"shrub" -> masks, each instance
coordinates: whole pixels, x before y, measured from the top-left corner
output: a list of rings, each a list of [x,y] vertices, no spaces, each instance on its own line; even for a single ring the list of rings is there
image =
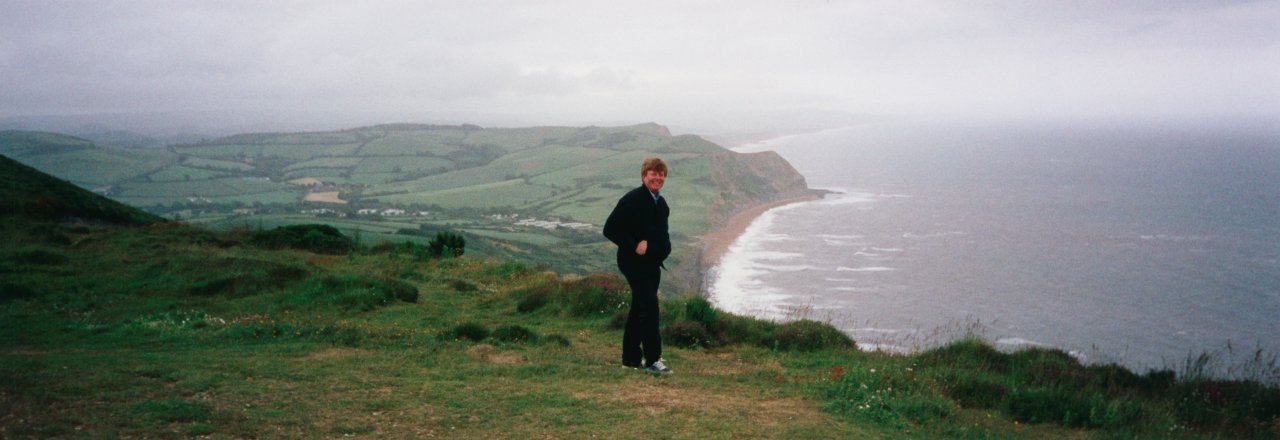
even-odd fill
[[[461,257],[465,252],[465,239],[460,235],[446,231],[440,231],[428,243],[427,248],[431,255],[437,257]]]
[[[779,324],[769,321],[748,317],[739,316],[725,313],[720,315],[717,321],[717,326],[719,330],[716,334],[717,342],[723,345],[739,343],[768,347],[773,347],[773,334]]]
[[[1000,352],[984,341],[974,338],[967,338],[952,342],[944,346],[926,351],[920,354],[919,358],[922,365],[962,369],[974,369],[984,371],[1007,372],[1009,367],[1009,355]]]
[[[1173,396],[1176,402],[1175,415],[1182,423],[1199,428],[1228,429],[1244,429],[1249,427],[1280,422],[1280,388],[1263,385],[1257,382],[1201,379],[1179,384],[1174,390]]]
[[[700,322],[689,320],[684,320],[663,328],[662,333],[663,342],[677,346],[689,348],[712,346],[706,326]]]
[[[342,254],[352,251],[355,246],[354,242],[332,226],[319,224],[303,224],[278,227],[269,231],[256,231],[250,237],[250,242],[257,246],[269,249],[300,249],[322,254]]]
[[[1089,382],[1085,369],[1079,361],[1066,352],[1059,349],[1032,348],[1018,351],[1010,355],[1011,376],[1018,382],[1026,384],[1049,386],[1062,386],[1078,388],[1083,387]]]
[[[1172,370],[1164,369],[1166,370],[1152,370],[1143,375],[1141,381],[1140,390],[1152,394],[1162,393],[1172,387],[1176,380],[1176,373]]]
[[[1120,365],[1112,363],[1104,365],[1093,365],[1085,368],[1085,374],[1088,379],[1089,386],[1105,391],[1109,395],[1113,395],[1125,390],[1142,389],[1143,378]]]
[[[561,295],[566,307],[566,311],[573,316],[583,317],[590,316],[609,316],[627,307],[630,299],[628,293],[625,289],[626,284],[618,276],[599,274],[562,284]]]
[[[525,327],[517,325],[504,325],[495,329],[492,335],[493,339],[500,341],[518,343],[523,343],[536,342],[538,338],[534,332]]]
[[[302,280],[310,276],[310,272],[305,269],[297,267],[282,265],[269,267],[266,272],[267,278],[267,283],[272,286],[281,287],[290,283]]]
[[[13,261],[19,264],[50,266],[66,265],[70,260],[66,255],[42,249],[35,249],[21,252],[12,257]]]
[[[626,322],[628,321],[630,308],[629,307],[625,307],[615,312],[610,318],[608,328],[615,330],[620,330],[625,329]]]
[[[560,334],[551,334],[541,339],[544,341],[542,342],[558,345],[562,347],[570,347],[571,343],[568,338]]]
[[[179,399],[166,399],[162,400],[148,400],[133,405],[133,410],[145,418],[164,423],[187,422],[203,421],[209,418],[212,412],[212,405],[202,402],[191,402]]]
[[[199,296],[211,296],[223,294],[230,294],[238,296],[256,289],[258,281],[252,274],[240,273],[205,281],[195,281],[188,290],[188,293]]]
[[[998,408],[1009,393],[1009,389],[1004,385],[984,377],[976,377],[968,375],[964,375],[953,379],[945,387],[945,391],[948,396],[965,408],[978,408],[987,409]]]
[[[232,296],[245,296],[259,293],[266,290],[283,288],[310,276],[310,272],[305,269],[271,262],[246,259],[225,259],[210,263],[212,279],[195,279],[187,289],[187,293],[199,296],[227,295]],[[261,266],[266,266],[266,271],[262,270]]]
[[[520,262],[509,261],[488,267],[482,272],[482,276],[488,278],[508,279],[517,277],[531,273],[533,271],[527,264]]]
[[[405,253],[417,261],[424,261],[429,260],[432,256],[428,248],[416,242],[407,240],[398,244],[387,242],[380,242],[369,249],[369,253],[374,254],[388,254],[393,257],[397,257]]]
[[[1107,399],[1100,393],[1066,387],[1038,388],[1015,391],[1008,396],[1005,410],[1015,420],[1031,423],[1053,423],[1076,428],[1117,428],[1136,425],[1143,419],[1143,412],[1141,406],[1137,401],[1127,398]]]
[[[1037,388],[1014,390],[1005,401],[1005,412],[1015,420],[1028,423],[1055,423],[1070,427],[1084,427],[1091,426],[1091,415],[1097,403],[1106,403],[1099,397],[1094,399],[1075,390],[1058,387],[1056,388]]]
[[[516,293],[519,298],[516,309],[520,313],[529,313],[538,310],[550,302],[551,298],[551,291],[550,287],[544,286],[528,289],[522,292]]]
[[[715,327],[717,320],[717,312],[706,298],[699,296],[693,296],[686,301],[685,308],[685,319],[696,322],[701,323],[705,328],[710,329]]]
[[[466,322],[441,333],[441,339],[448,340],[468,340],[474,342],[478,342],[487,339],[490,335],[490,331],[483,325],[473,322]]]
[[[28,299],[37,296],[37,292],[33,289],[24,285],[8,283],[0,283],[0,304],[13,300],[22,299]]]
[[[448,286],[452,289],[459,292],[474,292],[480,289],[476,285],[468,281],[460,279],[449,279],[447,282]]]
[[[810,320],[800,320],[780,325],[774,330],[773,335],[774,342],[777,349],[787,351],[813,351],[827,349],[843,349],[856,348],[856,343],[848,336],[828,324]]]
[[[367,311],[392,303],[397,300],[408,302],[416,302],[419,295],[417,287],[400,280],[370,277],[361,275],[329,275],[309,282],[296,291],[282,297],[282,302],[289,306],[302,307],[314,307],[324,305],[335,305],[347,311]]]
[[[858,419],[871,421],[879,424],[900,428],[905,427],[908,421],[919,423],[932,421],[949,417],[954,411],[952,403],[915,378],[914,372],[910,369],[880,368],[855,368],[830,384],[826,390],[828,401],[824,406],[827,410]]]

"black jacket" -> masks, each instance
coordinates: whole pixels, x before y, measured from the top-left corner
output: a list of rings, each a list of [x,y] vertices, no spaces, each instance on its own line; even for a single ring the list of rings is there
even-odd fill
[[[618,246],[618,265],[646,265],[661,266],[671,252],[671,244],[668,227],[669,208],[664,198],[659,197],[656,202],[647,188],[642,185],[630,191],[620,199],[604,224],[603,233],[609,240]],[[638,242],[648,240],[648,247],[645,256],[636,255],[635,250]]]

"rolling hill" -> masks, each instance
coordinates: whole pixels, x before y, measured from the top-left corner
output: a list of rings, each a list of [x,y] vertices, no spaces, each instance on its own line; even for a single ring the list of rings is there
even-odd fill
[[[618,367],[618,348],[629,295],[621,278],[615,274],[562,275],[516,260],[430,257],[383,247],[354,247],[350,239],[325,226],[305,225],[299,241],[263,242],[275,232],[240,228],[222,231],[181,222],[166,222],[0,156],[0,368],[0,438],[798,438],[912,439],[917,438],[1172,438],[1176,439],[1275,438],[1280,431],[1280,389],[1257,378],[1273,377],[1277,361],[1260,357],[1241,380],[1219,380],[1196,373],[1210,358],[1203,356],[1180,375],[1168,370],[1136,374],[1116,365],[1084,365],[1065,351],[1040,347],[1004,354],[973,335],[914,354],[865,352],[833,326],[801,317],[789,322],[764,321],[715,310],[706,299],[693,295],[661,298],[664,358],[677,372],[660,376]],[[323,232],[329,242],[317,249],[307,232]]]
[[[220,227],[259,227],[321,221],[354,233],[369,242],[415,240],[440,230],[455,230],[472,238],[478,255],[520,258],[563,271],[585,273],[611,269],[611,251],[598,230],[619,195],[639,184],[639,164],[645,156],[662,156],[672,167],[666,195],[672,206],[672,238],[687,245],[672,254],[679,279],[698,280],[699,237],[718,226],[730,215],[745,208],[809,192],[803,177],[775,153],[740,154],[693,135],[674,136],[663,126],[486,128],[470,125],[390,124],[336,131],[289,133],[249,133],[159,149],[101,147],[83,139],[53,133],[0,131],[0,152],[44,171],[157,214]],[[686,283],[680,289],[698,288]]]

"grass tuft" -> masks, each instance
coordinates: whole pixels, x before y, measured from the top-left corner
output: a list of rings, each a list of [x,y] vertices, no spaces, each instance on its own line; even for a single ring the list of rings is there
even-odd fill
[[[776,348],[785,351],[812,351],[833,349],[840,350],[856,348],[856,343],[847,335],[828,324],[810,320],[800,320],[783,324],[774,329],[773,336]]]

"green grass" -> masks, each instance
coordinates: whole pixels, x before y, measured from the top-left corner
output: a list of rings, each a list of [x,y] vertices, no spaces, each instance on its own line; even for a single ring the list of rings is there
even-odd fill
[[[104,149],[81,139],[49,133],[7,132],[0,136],[0,151],[12,152],[15,158],[83,186],[111,186],[112,198],[170,218],[177,216],[210,224],[237,224],[245,213],[235,210],[252,207],[255,216],[288,214],[321,206],[352,214],[363,208],[398,208],[433,211],[432,222],[446,221],[485,237],[477,252],[531,258],[556,270],[580,273],[607,269],[607,251],[591,247],[608,245],[600,234],[571,234],[514,227],[485,220],[490,214],[508,214],[600,225],[622,193],[638,184],[638,165],[646,156],[661,155],[673,166],[666,193],[672,208],[671,229],[678,242],[687,244],[673,254],[671,266],[680,274],[692,273],[700,248],[693,238],[704,234],[738,210],[804,191],[804,182],[776,156],[735,154],[694,136],[670,136],[662,126],[492,128],[406,124],[393,124],[326,132],[240,134],[193,144],[150,149]],[[348,204],[325,205],[301,201],[309,189],[285,183],[300,177],[314,177],[324,182],[326,191],[337,191]],[[373,240],[394,240],[396,230],[418,228],[418,224],[392,228],[372,228]],[[293,216],[300,222],[332,222],[327,218]],[[668,277],[663,286],[669,290],[678,288],[669,281],[694,277]],[[428,219],[409,219],[410,223],[426,224]]]
[[[139,227],[51,223],[3,216],[0,273],[5,279],[0,294],[0,433],[7,438],[55,437],[368,438],[618,437],[709,438],[1276,438],[1280,395],[1276,386],[1157,372],[1138,374],[1109,365],[1082,365],[1061,351],[1036,349],[1004,354],[980,339],[965,339],[911,356],[860,352],[821,322],[772,323],[714,310],[705,300],[687,296],[662,300],[664,332],[696,325],[708,331],[708,342],[685,344],[670,336],[664,356],[676,373],[658,377],[618,368],[619,315],[624,313],[629,292],[618,275],[560,276],[523,261],[473,258],[424,259],[400,252],[325,255],[296,250],[269,250],[251,244],[252,230],[219,231],[174,224]]]

